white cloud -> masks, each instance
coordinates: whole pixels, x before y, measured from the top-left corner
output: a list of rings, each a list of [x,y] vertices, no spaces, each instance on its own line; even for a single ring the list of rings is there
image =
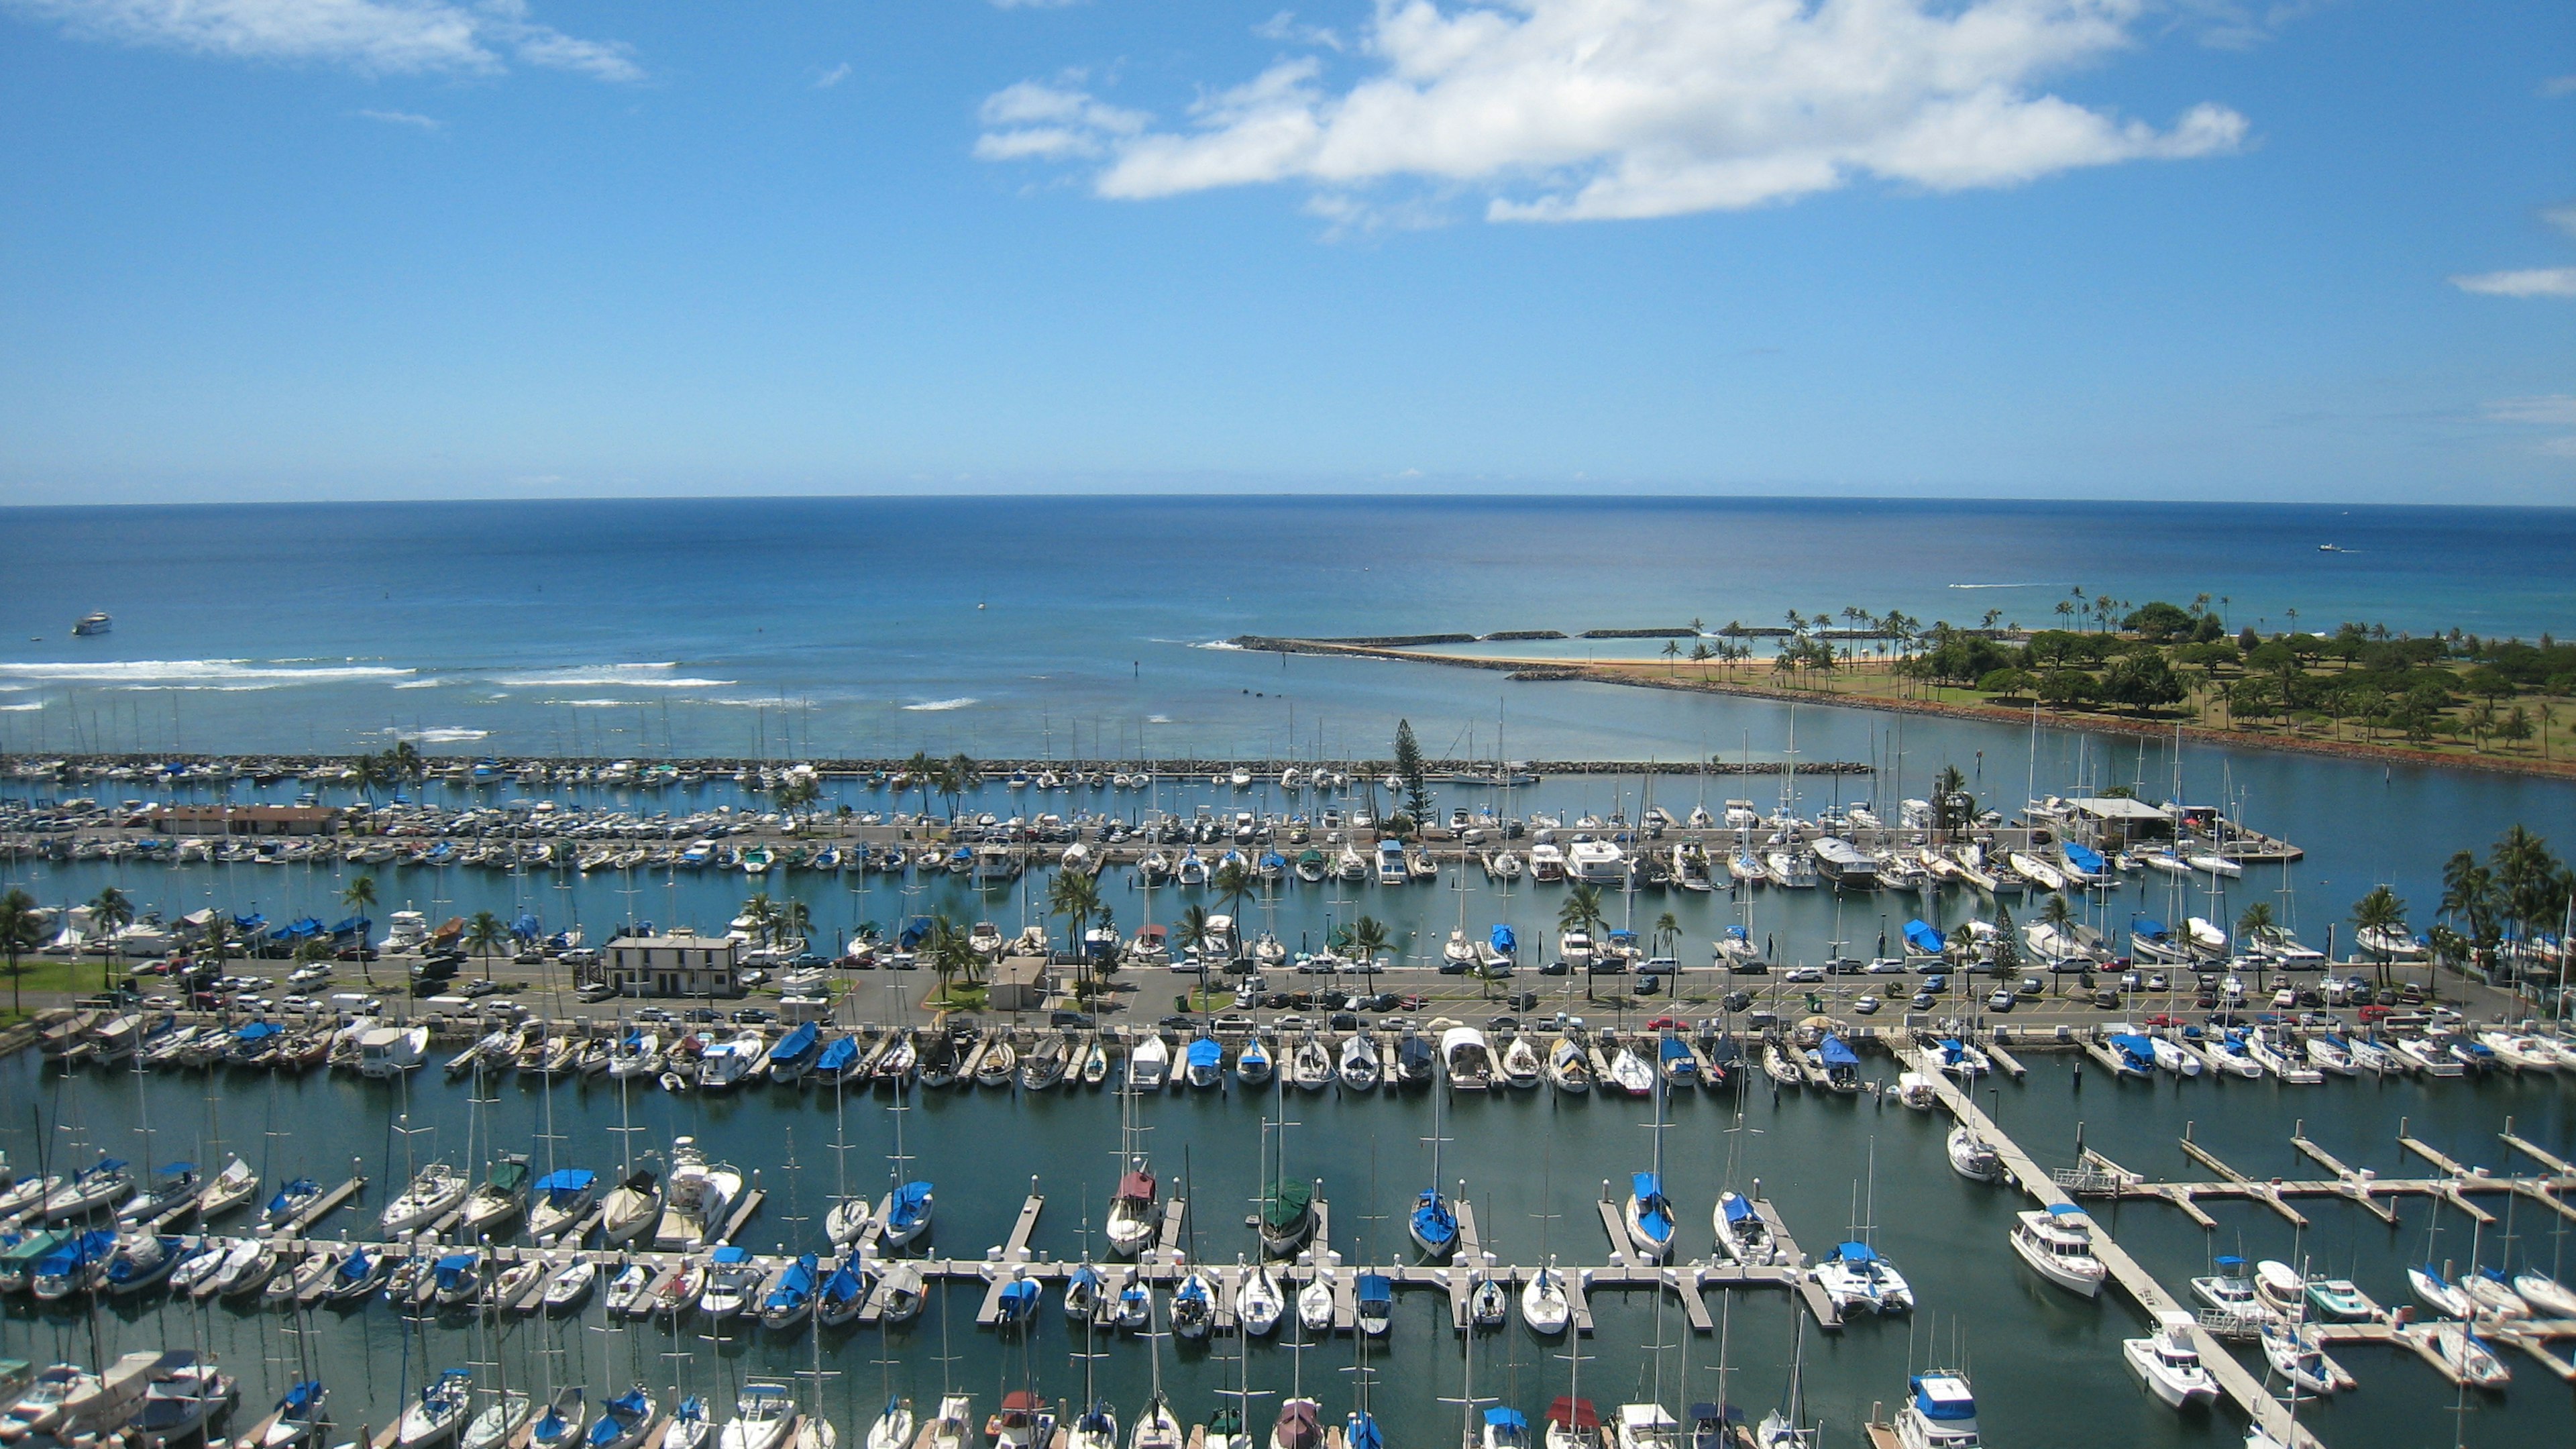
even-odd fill
[[[1144,198],[1232,185],[1298,181],[1341,191],[1395,179],[1471,185],[1489,193],[1488,218],[1526,220],[1644,217],[1781,202],[1871,177],[1940,191],[2016,184],[2078,166],[2222,153],[2241,144],[2247,122],[2224,106],[2199,105],[2166,130],[2038,91],[2041,78],[2097,63],[2125,48],[2144,0],[1504,0],[1443,9],[1432,0],[1380,0],[1361,45],[1369,71],[1348,86],[1329,81],[1316,57],[1284,58],[1248,82],[1201,97],[1184,128],[1163,128],[1115,107],[1119,128],[1086,125],[1092,95],[1057,86],[1059,115],[1029,123],[988,112],[976,153],[989,159],[1106,157],[1091,183],[1103,197]]]
[[[975,154],[985,160],[1091,158],[1102,154],[1108,145],[1134,139],[1151,120],[1145,113],[1111,106],[1067,85],[1033,81],[1018,83],[986,98],[978,115],[986,131],[978,140]]]
[[[434,131],[442,129],[444,123],[436,118],[425,115],[398,111],[362,109],[355,113],[360,117],[390,124]]]
[[[1257,38],[1283,43],[1316,46],[1338,51],[1344,49],[1344,43],[1338,32],[1330,28],[1298,23],[1294,11],[1282,10],[1250,31]]]
[[[829,89],[837,86],[852,74],[852,66],[846,60],[821,73],[814,82],[815,89]]]
[[[2522,269],[2453,276],[2450,280],[2454,286],[2472,293],[2520,298],[2576,298],[2576,267]]]
[[[2485,405],[2484,416],[2491,421],[2507,423],[2552,426],[2576,426],[2576,395],[2561,394],[2529,396],[2499,400]]]
[[[498,72],[507,68],[505,59],[615,81],[638,81],[645,75],[624,43],[583,40],[531,20],[526,0],[0,0],[0,5],[60,23],[70,33],[94,39],[163,47],[228,58],[317,62],[347,66],[367,73]]]
[[[2542,220],[2554,228],[2571,236],[2576,236],[2576,204],[2568,204],[2545,209],[2541,214]]]

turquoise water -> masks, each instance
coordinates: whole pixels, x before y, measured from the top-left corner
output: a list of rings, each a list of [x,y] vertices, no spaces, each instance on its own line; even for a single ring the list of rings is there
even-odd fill
[[[2187,1422],[2141,1397],[2118,1362],[2118,1340],[2143,1330],[2124,1300],[2079,1301],[2030,1277],[2003,1245],[2017,1199],[1949,1172],[1937,1120],[1872,1102],[1753,1093],[1686,1095],[1673,1102],[1665,1154],[1685,1250],[1704,1256],[1715,1194],[1758,1178],[1811,1254],[1865,1220],[1922,1299],[1915,1322],[1867,1321],[1806,1338],[1808,1402],[1846,1446],[1872,1402],[1894,1403],[1909,1362],[1963,1361],[1974,1371],[1990,1443],[2234,1444],[2225,1414]],[[2072,1163],[2076,1136],[2129,1167],[2168,1177],[2200,1176],[2172,1144],[2183,1131],[2253,1175],[2306,1175],[2287,1143],[2293,1121],[2345,1160],[2396,1177],[2416,1170],[2394,1142],[2397,1124],[2467,1161],[2502,1165],[2493,1133],[2505,1125],[2563,1152],[2576,1145],[2576,1110],[2555,1082],[2117,1085],[2069,1059],[2034,1056],[2028,1082],[2000,1086],[1999,1120],[2047,1165]],[[1055,1258],[1080,1257],[1114,1179],[1118,1113],[1113,1095],[922,1094],[904,1133],[920,1173],[939,1185],[938,1252],[968,1258],[1005,1236],[1034,1175],[1048,1200],[1032,1245]],[[1504,1262],[1602,1260],[1594,1198],[1649,1160],[1651,1111],[1642,1103],[1496,1093],[1445,1112],[1443,1177],[1464,1180],[1487,1242]],[[465,1155],[470,1092],[430,1074],[403,1087],[342,1079],[217,1076],[219,1111],[196,1077],[145,1078],[154,1156],[216,1156],[209,1131],[271,1173],[399,1175],[406,1147],[387,1125],[407,1111],[416,1152]],[[639,1145],[693,1132],[759,1178],[772,1198],[743,1241],[762,1250],[817,1238],[846,1134],[849,1181],[879,1189],[892,1134],[886,1097],[849,1098],[838,1130],[830,1095],[763,1087],[733,1099],[634,1094]],[[1050,1397],[1081,1397],[1080,1348],[1050,1301],[1025,1344],[971,1327],[978,1290],[960,1287],[946,1304],[946,1365],[939,1306],[905,1330],[823,1335],[826,1404],[848,1435],[880,1404],[884,1378],[925,1405],[948,1383],[990,1405],[1025,1377]],[[1384,1261],[1405,1250],[1400,1214],[1430,1175],[1431,1098],[1324,1094],[1287,1101],[1289,1170],[1322,1179],[1338,1245],[1351,1260]],[[2315,1202],[2305,1235],[2261,1208],[2213,1205],[2214,1235],[2162,1205],[2123,1204],[2105,1223],[2176,1290],[2214,1254],[2299,1257],[2352,1276],[2386,1305],[2406,1301],[2402,1267],[2426,1254],[2428,1208],[2410,1200],[2393,1230],[2340,1203]],[[596,1306],[581,1325],[513,1327],[504,1345],[514,1385],[545,1373],[538,1348],[560,1348],[556,1373],[601,1385],[640,1376],[721,1395],[744,1374],[810,1369],[813,1344],[740,1330],[717,1342],[657,1332],[601,1325]],[[1196,1252],[1220,1262],[1253,1248],[1240,1216],[1257,1188],[1263,1118],[1282,1115],[1270,1095],[1149,1097],[1139,1112],[1158,1172],[1196,1201]],[[1690,1335],[1670,1300],[1603,1292],[1582,1370],[1584,1394],[1606,1404],[1658,1388],[1669,1405],[1713,1393],[1719,1341]],[[318,1314],[309,1339],[345,1423],[383,1422],[422,1368],[492,1356],[455,1323],[409,1336],[390,1309]],[[2308,1411],[2328,1443],[2362,1449],[2451,1442],[2453,1393],[2410,1353],[2344,1349],[2360,1390]],[[1375,1402],[1396,1443],[1434,1442],[1453,1429],[1462,1355],[1435,1294],[1404,1292],[1392,1336],[1370,1352],[1385,1374]],[[137,1090],[119,1078],[50,1079],[25,1054],[0,1066],[13,1120],[0,1134],[13,1162],[28,1160],[40,1120],[60,1143],[136,1148]],[[545,1164],[615,1167],[621,1104],[612,1084],[542,1090],[502,1083],[480,1132]],[[202,1340],[276,1392],[295,1347],[279,1314],[150,1305],[99,1314],[103,1347]],[[1757,1414],[1784,1393],[1794,1326],[1785,1294],[1744,1291],[1724,1313],[1732,1394]],[[2565,1444],[2576,1427],[2568,1390],[2511,1354],[2517,1378],[2503,1397],[2470,1402],[2468,1444]],[[1565,1388],[1568,1365],[1515,1321],[1476,1345],[1475,1387],[1535,1414]],[[1291,1352],[1284,1336],[1251,1348],[1253,1385],[1283,1394],[1298,1377],[1337,1415],[1351,1402],[1349,1340]],[[1183,1414],[1202,1417],[1236,1376],[1232,1348],[1165,1344],[1162,1371]],[[20,1299],[0,1327],[0,1355],[87,1355],[90,1326],[80,1315],[34,1314]],[[2487,1261],[2552,1263],[2562,1250],[2549,1222],[2523,1205],[2506,1248],[2492,1231],[2480,1245]],[[1101,1389],[1131,1415],[1149,1382],[1145,1347],[1121,1341],[1096,1365]],[[2446,1211],[2432,1256],[2470,1261],[2467,1223]],[[325,1232],[367,1221],[345,1210]]]

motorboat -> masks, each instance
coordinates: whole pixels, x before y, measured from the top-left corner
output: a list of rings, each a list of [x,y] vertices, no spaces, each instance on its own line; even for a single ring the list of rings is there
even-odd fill
[[[1486,1035],[1475,1027],[1452,1027],[1441,1035],[1440,1053],[1444,1069],[1453,1090],[1483,1091],[1490,1085],[1494,1071],[1494,1059]]]
[[[1898,1449],[1981,1449],[1973,1392],[1964,1373],[1939,1369],[1910,1377],[1908,1399],[1895,1417],[1894,1430]]]
[[[710,1162],[692,1136],[681,1136],[674,1140],[660,1221],[655,1231],[655,1246],[665,1250],[703,1247],[719,1233],[743,1189],[742,1174],[728,1165]]]
[[[2206,1406],[2216,1399],[2218,1390],[2196,1347],[2195,1326],[2192,1316],[2178,1309],[2159,1312],[2157,1332],[2150,1337],[2122,1340],[2123,1359],[2152,1395],[2177,1411]]]
[[[214,1427],[239,1403],[239,1385],[232,1375],[222,1372],[210,1358],[185,1355],[193,1361],[166,1365],[154,1374],[129,1429],[142,1449],[163,1449],[195,1439],[218,1440]]]
[[[1160,1091],[1170,1073],[1171,1055],[1167,1041],[1157,1032],[1149,1030],[1130,1047],[1127,1056],[1127,1085],[1138,1091]]]
[[[2010,1238],[2012,1246],[2026,1264],[2048,1281],[2088,1299],[2099,1295],[2107,1275],[2107,1268],[2094,1254],[2090,1217],[2073,1203],[2057,1203],[2046,1209],[2019,1212]]]

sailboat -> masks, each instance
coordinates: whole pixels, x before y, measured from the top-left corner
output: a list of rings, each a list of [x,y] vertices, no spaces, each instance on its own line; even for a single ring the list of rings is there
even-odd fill
[[[1459,1234],[1459,1224],[1447,1198],[1440,1191],[1440,1148],[1445,1141],[1440,1122],[1442,1094],[1434,1093],[1435,1119],[1433,1136],[1429,1139],[1432,1150],[1431,1185],[1420,1193],[1407,1219],[1408,1234],[1421,1252],[1433,1258],[1445,1258],[1456,1250]]]
[[[1652,1169],[1632,1175],[1632,1191],[1624,1207],[1624,1222],[1632,1253],[1651,1263],[1661,1263],[1671,1254],[1675,1232],[1675,1218],[1662,1185],[1665,1092],[1659,1081],[1656,1091],[1656,1109]]]
[[[930,1229],[934,1209],[933,1186],[928,1180],[904,1181],[904,1167],[910,1160],[903,1147],[903,1120],[909,1109],[904,1088],[898,1082],[894,1104],[888,1109],[895,1122],[894,1147],[889,1159],[891,1189],[878,1205],[877,1216],[881,1226],[880,1244],[891,1251],[910,1245]]]

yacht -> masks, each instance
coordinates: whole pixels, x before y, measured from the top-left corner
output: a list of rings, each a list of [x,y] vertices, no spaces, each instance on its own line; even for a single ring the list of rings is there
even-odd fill
[[[1381,1079],[1382,1069],[1373,1034],[1364,1029],[1352,1033],[1343,1043],[1339,1054],[1337,1074],[1342,1086],[1347,1090],[1361,1093],[1373,1090]]]
[[[465,1173],[446,1163],[434,1163],[422,1169],[406,1189],[380,1212],[380,1226],[389,1237],[432,1224],[463,1203],[473,1184]]]
[[[82,637],[105,635],[112,631],[113,623],[112,616],[104,611],[95,611],[83,616],[72,625],[73,636]]]
[[[2354,1386],[2357,1382],[2342,1366],[2324,1353],[2316,1330],[2298,1323],[2266,1323],[2260,1331],[2261,1348],[2268,1364],[2297,1390],[2320,1395],[2335,1393]]]
[[[1168,1044],[1158,1032],[1149,1031],[1133,1044],[1128,1053],[1127,1080],[1129,1085],[1139,1091],[1160,1091],[1169,1073],[1171,1057]]]
[[[1930,1371],[1909,1379],[1910,1396],[1896,1416],[1894,1428],[1899,1449],[1979,1449],[1981,1442],[1976,1423],[1976,1406],[1970,1386],[1964,1372]]]
[[[1664,1195],[1658,1171],[1632,1173],[1632,1192],[1624,1206],[1623,1217],[1631,1252],[1649,1263],[1661,1263],[1672,1251],[1675,1232],[1675,1218],[1670,1204]]]
[[[1110,1205],[1106,1221],[1106,1233],[1110,1250],[1120,1257],[1134,1257],[1154,1240],[1160,1224],[1158,1183],[1141,1158],[1137,1158],[1119,1183]]]
[[[2058,1203],[2048,1209],[2019,1212],[2011,1236],[2012,1246],[2025,1262],[2047,1280],[2089,1299],[2099,1295],[2108,1271],[2103,1263],[2093,1255],[2090,1218],[2073,1203]]]
[[[2256,1291],[2252,1280],[2246,1273],[2246,1260],[2235,1256],[2220,1256],[2214,1262],[2215,1273],[2188,1280],[2192,1293],[2213,1311],[2249,1332],[2256,1326],[2277,1316]]]
[[[2216,1399],[2218,1390],[2196,1347],[2194,1321],[2189,1313],[2170,1309],[2158,1313],[2158,1330],[2152,1337],[2126,1339],[2121,1343],[2125,1360],[2147,1389],[2159,1400],[2178,1410],[2207,1405]]]
[[[693,1136],[682,1136],[674,1140],[660,1221],[655,1230],[655,1247],[666,1250],[699,1248],[720,1232],[743,1187],[741,1173],[728,1165],[710,1163]]]
[[[606,1195],[601,1205],[601,1233],[610,1245],[624,1246],[657,1226],[661,1217],[662,1193],[659,1181],[653,1172],[639,1169],[631,1173]]]
[[[2462,1382],[2484,1389],[2501,1390],[2510,1380],[2510,1370],[2467,1325],[2455,1322],[2434,1323],[2419,1330],[2453,1374]]]
[[[1743,1194],[1730,1190],[1721,1195],[1713,1212],[1717,1244],[1720,1250],[1737,1263],[1748,1266],[1761,1266],[1775,1261],[1779,1251],[1768,1222]]]

